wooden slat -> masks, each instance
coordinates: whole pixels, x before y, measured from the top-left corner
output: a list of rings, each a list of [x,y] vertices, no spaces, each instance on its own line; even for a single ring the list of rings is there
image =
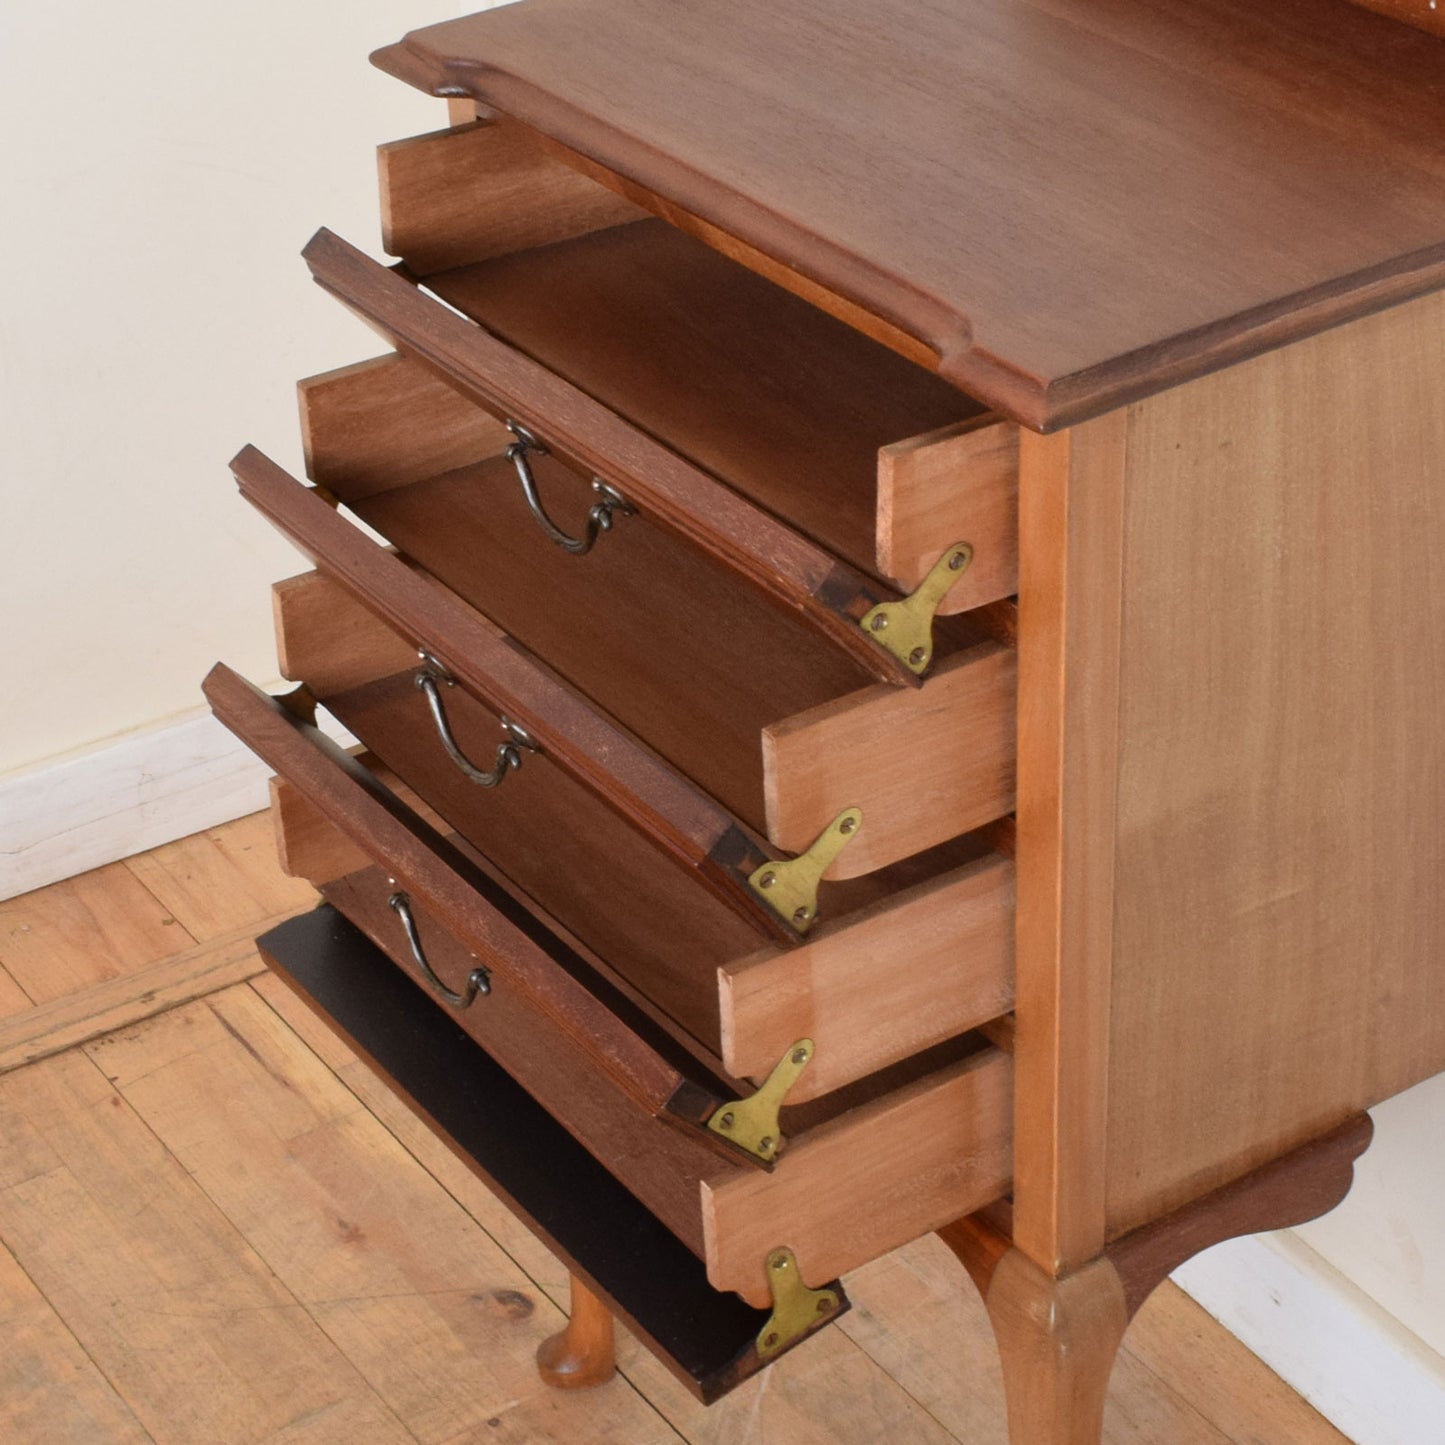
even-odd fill
[[[719,559],[784,607],[792,609],[818,633],[880,680],[915,687],[919,680],[856,625],[870,607],[893,596],[540,365],[323,229],[302,251],[316,281],[402,349],[424,361],[451,384],[491,410],[533,426],[582,469],[609,480],[643,510],[684,539]]]
[[[1012,595],[1018,587],[1018,428],[1014,423],[985,419],[890,445],[880,451],[878,460],[877,569],[906,592],[916,588],[947,548],[962,540],[974,544],[974,561],[941,601],[938,613],[944,616]]]
[[[922,884],[832,925],[826,923],[797,950],[759,954],[720,969],[722,1058],[730,1074],[760,1082],[797,1039],[811,1036],[816,1046],[813,1058],[789,1093],[790,1104],[816,1097],[1007,1012],[1013,1004],[1013,867],[993,856]]]
[[[330,575],[419,649],[436,658],[473,696],[526,729],[547,756],[648,835],[657,846],[695,869],[700,880],[765,935],[788,941],[795,933],[747,884],[748,875],[774,855],[746,834],[735,819],[646,745],[620,727],[483,616],[412,571],[254,448],[245,448],[231,464],[244,496]]]
[[[1103,1248],[1113,908],[1113,836],[1117,755],[1118,649],[1122,601],[1122,525],[1126,422],[1122,411],[1049,438],[1021,434],[1021,636],[1018,714],[1016,1045],[1017,1138],[1014,1243],[1048,1273],[1084,1265]]]
[[[909,693],[879,685],[795,715],[763,730],[763,750],[768,836],[780,848],[793,853],[805,849],[845,807],[861,807],[864,822],[829,871],[829,878],[853,877],[1000,818],[1014,808],[1016,740],[1015,703],[1016,656],[1011,649],[988,642],[945,659],[923,690]]]
[[[220,663],[206,678],[204,691],[217,716],[275,770],[297,785],[314,805],[364,849],[373,860],[482,959],[491,961],[501,976],[646,1110],[700,1124],[719,1101],[688,1081],[558,962],[572,954],[424,823],[412,815],[349,755]]]
[[[483,122],[378,146],[383,245],[388,254],[404,258],[410,270],[424,276],[438,269],[554,242],[635,219],[640,209],[552,158],[524,129],[496,122]]]
[[[301,380],[296,387],[307,476],[351,500],[461,466],[503,451],[512,439],[501,423],[415,360],[392,353]]]
[[[1012,1067],[1006,1057],[991,1049],[821,1125],[793,1143],[773,1174],[734,1178],[702,1185],[709,1279],[717,1288],[734,1290],[756,1305],[768,1301],[765,1256],[781,1244],[793,1248],[804,1280],[816,1286],[930,1230],[994,1201],[1007,1191],[1012,1169]]]
[[[272,593],[273,618],[280,675],[289,680],[306,683],[319,698],[417,665],[417,650],[334,580],[314,570],[273,584]]]
[[[352,842],[309,802],[299,790],[280,777],[271,777],[269,784],[271,803],[270,813],[280,868],[290,876],[305,879],[316,887],[369,866],[370,860],[365,851]]]

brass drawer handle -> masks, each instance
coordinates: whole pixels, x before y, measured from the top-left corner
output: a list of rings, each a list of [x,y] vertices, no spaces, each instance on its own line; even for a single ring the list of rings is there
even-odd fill
[[[618,491],[600,478],[594,477],[591,487],[599,499],[588,512],[586,532],[581,538],[572,537],[556,526],[545,511],[528,458],[529,453],[548,455],[548,448],[522,425],[509,420],[505,424],[516,439],[507,449],[506,455],[514,465],[529,509],[549,539],[569,553],[582,556],[590,551],[600,534],[611,529],[615,514],[634,515],[637,509]]]
[[[540,753],[540,746],[523,727],[505,717],[500,718],[507,737],[498,747],[495,764],[489,771],[478,768],[463,754],[453,735],[440,694],[438,683],[455,687],[455,681],[435,659],[423,652],[422,657],[423,665],[416,674],[415,683],[425,696],[442,745],[459,770],[473,783],[486,788],[498,786],[510,771],[520,768],[523,760],[522,749]]]
[[[408,941],[412,955],[427,982],[438,995],[457,1008],[462,1009],[470,1005],[478,994],[487,995],[491,992],[490,973],[485,967],[478,966],[467,976],[465,992],[457,992],[449,988],[434,972],[426,958],[408,896],[403,892],[392,893],[388,905],[397,913]]]

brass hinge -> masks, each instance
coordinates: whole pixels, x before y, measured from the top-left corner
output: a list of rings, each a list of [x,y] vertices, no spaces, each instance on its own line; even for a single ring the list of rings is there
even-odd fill
[[[816,920],[818,888],[824,873],[862,825],[862,811],[856,807],[841,812],[803,853],[790,860],[773,860],[756,869],[748,878],[749,887],[775,912],[800,933],[806,933]]]
[[[748,1098],[723,1104],[717,1108],[707,1122],[708,1128],[744,1151],[770,1163],[783,1143],[780,1128],[780,1109],[785,1096],[813,1056],[814,1046],[812,1039],[802,1038],[793,1044],[774,1067],[763,1084]]]
[[[933,624],[937,609],[946,595],[967,569],[973,559],[973,546],[966,542],[958,542],[947,548],[916,589],[901,601],[878,604],[865,614],[859,624],[877,643],[917,674],[925,672],[933,657]]]
[[[839,1311],[839,1294],[833,1289],[812,1290],[802,1280],[793,1251],[781,1246],[770,1253],[765,1264],[773,1303],[773,1311],[757,1337],[757,1351],[761,1359],[768,1360],[816,1329]]]

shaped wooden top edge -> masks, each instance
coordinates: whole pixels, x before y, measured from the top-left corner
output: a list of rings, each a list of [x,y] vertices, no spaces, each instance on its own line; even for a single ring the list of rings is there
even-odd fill
[[[860,315],[877,320],[879,328],[860,327],[995,410],[1037,432],[1049,433],[1445,285],[1445,239],[1412,253],[1393,255],[1239,311],[1222,311],[1203,324],[1104,359],[1083,369],[1050,374],[1042,365],[1043,352],[1011,354],[959,304],[966,297],[940,295],[811,225],[806,220],[684,160],[642,133],[597,113],[605,107],[549,87],[547,80],[515,69],[490,42],[494,11],[417,30],[371,55],[373,65],[436,97],[470,98],[555,142],[628,197],[857,326]],[[538,13],[538,25],[555,17]]]

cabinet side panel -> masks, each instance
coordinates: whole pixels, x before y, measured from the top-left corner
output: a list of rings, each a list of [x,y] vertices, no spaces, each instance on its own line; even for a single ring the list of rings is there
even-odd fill
[[[1110,1236],[1213,1188],[1445,1066],[1445,296],[1433,295],[1224,371],[1129,409],[1107,1194]]]

